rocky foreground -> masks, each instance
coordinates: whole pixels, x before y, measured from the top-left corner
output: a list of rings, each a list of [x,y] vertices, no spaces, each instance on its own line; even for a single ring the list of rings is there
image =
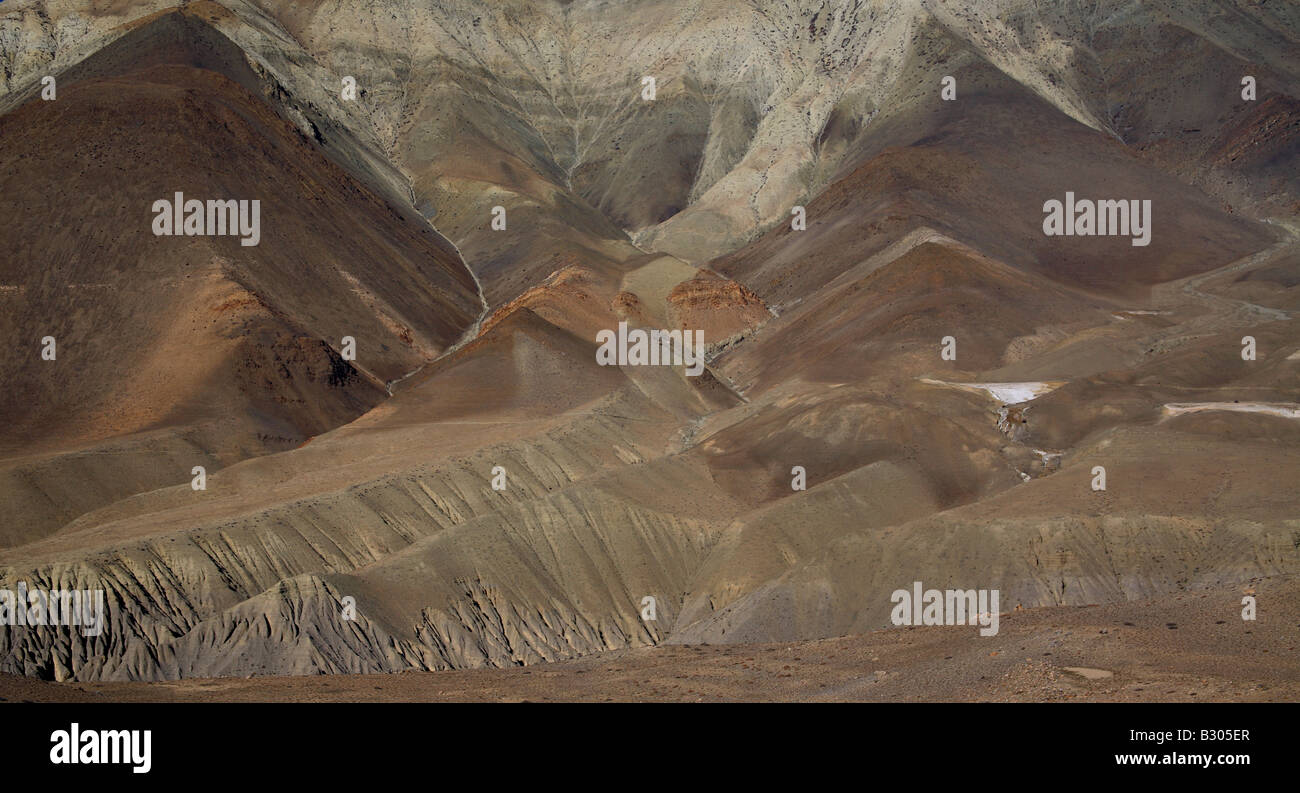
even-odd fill
[[[0,676],[0,698],[10,701],[241,702],[306,702],[405,701],[427,702],[664,701],[1105,701],[1117,702],[1300,701],[1300,684],[1292,661],[1300,645],[1300,589],[1293,580],[1268,579],[1241,588],[1212,590],[1123,605],[1025,610],[1004,615],[997,637],[979,638],[971,627],[919,627],[825,640],[773,644],[665,646],[603,653],[571,661],[512,669],[372,675],[195,679],[161,683],[49,683],[8,675]],[[1240,591],[1253,591],[1272,605],[1253,622],[1240,620]]]

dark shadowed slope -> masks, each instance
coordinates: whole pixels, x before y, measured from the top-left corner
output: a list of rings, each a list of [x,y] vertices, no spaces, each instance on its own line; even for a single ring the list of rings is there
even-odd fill
[[[473,280],[454,251],[410,208],[390,204],[324,157],[320,149],[242,85],[254,80],[228,39],[185,13],[172,13],[139,28],[63,79],[58,102],[32,100],[0,118],[0,205],[4,214],[3,317],[7,382],[0,404],[9,425],[3,441],[5,498],[20,518],[5,528],[5,544],[51,531],[86,508],[134,491],[187,480],[192,465],[219,466],[240,457],[291,446],[358,415],[385,397],[385,385],[447,349],[472,323],[482,306]],[[243,247],[238,236],[154,236],[152,203],[180,191],[189,199],[260,200],[260,244]],[[357,340],[356,365],[339,357],[344,335]],[[56,339],[57,360],[41,360],[41,339]]]

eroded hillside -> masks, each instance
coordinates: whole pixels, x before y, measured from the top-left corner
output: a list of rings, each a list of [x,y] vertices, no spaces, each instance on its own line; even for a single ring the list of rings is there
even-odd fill
[[[109,626],[97,636],[60,628],[0,627],[0,671],[60,680],[155,680],[202,676],[384,672],[523,665],[659,644],[790,642],[865,633],[890,626],[891,592],[908,585],[999,588],[1005,609],[1138,603],[1300,571],[1296,494],[1300,352],[1297,25],[1287,8],[1243,3],[1022,3],[640,0],[618,8],[587,2],[288,3],[228,1],[184,4],[48,2],[6,7],[0,18],[0,205],[7,209],[3,287],[7,379],[0,481],[0,588],[104,589]],[[150,235],[148,205],[173,193],[260,198],[263,241]],[[1151,240],[1044,236],[1042,205],[1065,196],[1152,200]],[[703,331],[708,364],[696,378],[679,366],[599,366],[596,334],[620,326]],[[58,77],[58,100],[40,99],[43,75]],[[58,360],[42,360],[39,339],[58,338]],[[192,465],[207,466],[206,490],[191,487]],[[1258,99],[1241,98],[1243,74],[1258,81]],[[359,341],[355,361],[341,356],[343,336]]]

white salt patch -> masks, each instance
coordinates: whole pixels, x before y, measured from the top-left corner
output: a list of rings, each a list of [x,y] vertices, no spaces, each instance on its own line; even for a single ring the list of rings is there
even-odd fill
[[[1112,316],[1118,320],[1129,321],[1134,317],[1139,316],[1152,316],[1165,315],[1172,312],[1167,311],[1145,310],[1121,310],[1112,312]]]
[[[1300,419],[1300,404],[1293,403],[1231,402],[1204,402],[1202,403],[1171,403],[1164,406],[1163,411],[1166,417],[1170,417],[1192,413],[1214,411],[1253,412],[1269,414],[1291,419]]]
[[[922,378],[924,383],[947,386],[969,391],[983,391],[1002,404],[1016,404],[1026,402],[1059,388],[1064,382],[1041,382],[1037,381],[1002,383],[954,383]]]

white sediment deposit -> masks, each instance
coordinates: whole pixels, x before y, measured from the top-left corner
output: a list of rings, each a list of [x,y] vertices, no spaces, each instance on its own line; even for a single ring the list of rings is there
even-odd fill
[[[1300,404],[1294,403],[1232,402],[1198,402],[1196,403],[1169,403],[1164,406],[1163,413],[1165,417],[1172,417],[1192,413],[1215,411],[1226,411],[1264,413],[1291,419],[1300,419]]]
[[[1017,404],[1029,401],[1052,391],[1063,385],[1064,381],[1040,381],[989,383],[955,383],[923,378],[922,382],[937,385],[942,385],[969,391],[984,392],[1002,404]]]

